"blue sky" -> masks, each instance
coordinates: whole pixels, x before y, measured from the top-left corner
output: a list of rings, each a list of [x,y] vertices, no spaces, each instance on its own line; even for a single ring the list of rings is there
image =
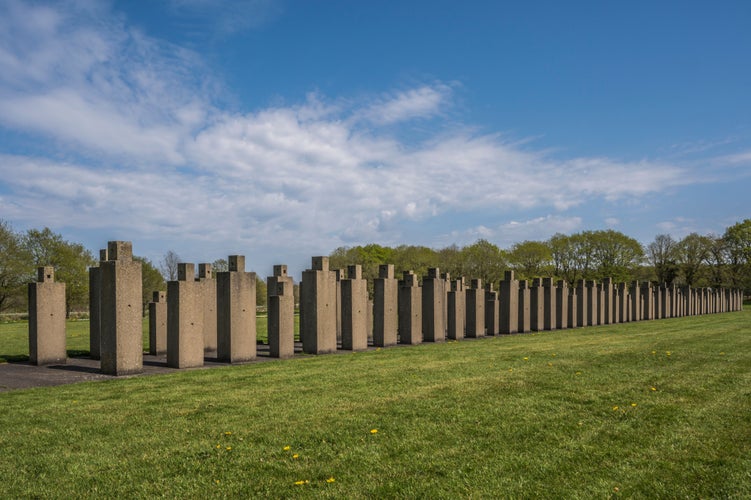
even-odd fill
[[[527,2],[433,1],[370,2],[265,0],[228,2],[207,0],[26,2],[0,1],[0,216],[19,230],[47,226],[95,251],[114,239],[133,240],[134,251],[156,262],[171,248],[186,261],[207,262],[236,253],[247,255],[248,267],[266,276],[274,263],[287,263],[295,276],[309,266],[311,256],[326,254],[340,245],[379,244],[466,245],[482,237],[503,247],[527,239],[545,240],[555,233],[613,228],[648,244],[657,234],[717,233],[751,214],[751,3],[744,1]]]

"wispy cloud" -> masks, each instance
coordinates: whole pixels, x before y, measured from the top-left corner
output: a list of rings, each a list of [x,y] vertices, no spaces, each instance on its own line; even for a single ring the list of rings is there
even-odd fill
[[[136,237],[171,237],[185,243],[227,241],[226,245],[281,246],[324,250],[357,242],[409,240],[399,224],[472,211],[492,210],[495,223],[468,229],[448,226],[446,232],[470,241],[482,236],[503,241],[537,238],[580,229],[581,218],[563,213],[589,199],[612,201],[642,197],[694,181],[684,169],[657,161],[622,162],[606,158],[557,158],[529,143],[511,142],[498,133],[479,134],[466,127],[443,128],[417,144],[403,140],[390,128],[449,112],[453,104],[453,85],[435,81],[378,96],[360,103],[312,94],[299,104],[265,108],[242,114],[226,112],[213,103],[218,84],[203,76],[201,60],[190,51],[139,34],[107,11],[62,9],[10,1],[0,7],[0,126],[36,137],[53,138],[53,151],[1,151],[0,163],[6,191],[0,199],[2,216],[18,221],[94,229],[117,228]],[[518,222],[507,222],[529,207],[551,215]]]

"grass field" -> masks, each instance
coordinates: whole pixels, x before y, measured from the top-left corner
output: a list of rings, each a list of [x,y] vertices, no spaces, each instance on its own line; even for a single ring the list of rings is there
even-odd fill
[[[224,497],[421,497],[425,498],[490,497],[598,498],[617,497],[751,498],[751,311],[744,312],[368,351],[364,353],[299,357],[292,360],[0,393],[0,479],[5,497]]]

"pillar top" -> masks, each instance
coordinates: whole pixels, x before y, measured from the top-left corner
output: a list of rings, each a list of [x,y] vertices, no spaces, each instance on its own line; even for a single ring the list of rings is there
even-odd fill
[[[131,261],[133,256],[132,247],[132,242],[128,241],[108,241],[107,256],[109,261]]]
[[[228,270],[231,272],[245,272],[245,255],[228,255]]]
[[[46,282],[54,282],[54,266],[42,266],[37,268],[37,281],[41,283]]]

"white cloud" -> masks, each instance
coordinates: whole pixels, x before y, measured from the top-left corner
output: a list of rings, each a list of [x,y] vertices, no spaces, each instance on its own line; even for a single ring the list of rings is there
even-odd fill
[[[55,225],[131,233],[133,238],[169,239],[185,244],[297,248],[301,252],[325,251],[340,245],[380,241],[410,240],[401,225],[441,217],[447,221],[445,231],[460,238],[495,237],[507,244],[524,239],[543,239],[557,232],[570,232],[581,227],[581,219],[561,213],[590,199],[618,200],[638,198],[693,181],[683,169],[654,161],[621,162],[605,158],[558,159],[498,134],[475,134],[465,128],[446,129],[417,144],[397,139],[389,127],[413,120],[440,116],[452,106],[452,87],[439,81],[383,95],[363,105],[312,94],[299,105],[269,107],[242,114],[226,112],[211,104],[213,82],[198,76],[202,64],[193,53],[137,33],[109,13],[90,10],[79,12],[9,2],[0,11],[0,33],[12,27],[12,35],[0,35],[0,125],[38,137],[51,137],[54,144],[24,156],[7,151],[0,158],[0,170],[7,190],[0,201],[3,217],[36,225]],[[494,222],[465,231],[450,219],[454,215],[473,211],[491,211]],[[502,223],[529,208],[559,212],[539,219]]]

